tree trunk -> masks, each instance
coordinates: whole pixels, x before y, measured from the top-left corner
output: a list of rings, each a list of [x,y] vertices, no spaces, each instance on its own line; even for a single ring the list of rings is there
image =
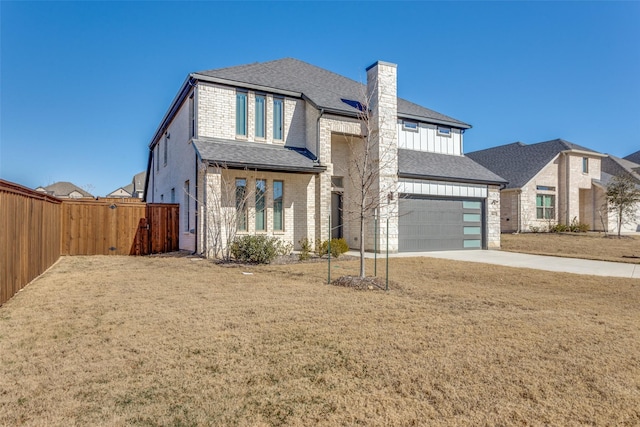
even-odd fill
[[[364,216],[361,211],[360,220],[360,270],[359,277],[364,279],[365,275],[365,257],[364,259],[365,246],[364,235],[365,237],[364,222]]]

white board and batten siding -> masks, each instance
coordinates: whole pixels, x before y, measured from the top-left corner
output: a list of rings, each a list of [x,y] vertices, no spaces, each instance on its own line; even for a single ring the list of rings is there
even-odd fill
[[[445,197],[483,198],[487,197],[488,191],[486,185],[471,184],[424,180],[400,179],[398,193],[418,195]]]
[[[408,124],[415,125],[415,129],[408,128],[403,120],[398,120],[397,126],[398,132],[398,148],[452,155],[462,155],[462,132],[460,129],[444,127],[450,130],[449,135],[444,135],[438,132],[438,126],[431,124],[412,122],[407,122]]]

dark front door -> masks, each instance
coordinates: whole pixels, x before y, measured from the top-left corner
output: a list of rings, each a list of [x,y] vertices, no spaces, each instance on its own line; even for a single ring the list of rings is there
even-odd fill
[[[331,208],[331,226],[332,224],[331,237],[334,238],[343,238],[343,193],[334,192],[332,193]]]

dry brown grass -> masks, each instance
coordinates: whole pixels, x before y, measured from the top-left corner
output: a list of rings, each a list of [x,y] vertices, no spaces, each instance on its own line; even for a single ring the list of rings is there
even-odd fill
[[[7,425],[296,425],[638,425],[640,421],[640,280],[593,277],[421,258],[391,260],[392,279],[402,286],[389,292],[363,291],[326,285],[326,264],[317,264],[230,268],[184,258],[95,256],[91,257],[63,257],[56,266],[0,308],[0,423]],[[333,276],[357,273],[357,261],[334,261]]]
[[[606,236],[601,233],[524,233],[520,234],[501,234],[501,248],[506,251],[545,255],[549,255],[598,260],[640,264],[640,236],[623,236],[619,239],[615,236]]]

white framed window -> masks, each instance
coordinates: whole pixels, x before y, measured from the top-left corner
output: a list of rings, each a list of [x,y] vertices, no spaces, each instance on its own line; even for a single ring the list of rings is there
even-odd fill
[[[247,231],[248,227],[247,202],[246,198],[247,194],[247,180],[244,178],[236,178],[235,183],[235,191],[236,213],[236,223],[238,231]]]
[[[284,99],[280,98],[274,98],[273,103],[273,140],[283,140],[284,118]]]
[[[284,181],[274,180],[273,183],[273,231],[284,231],[284,213],[283,209]]]
[[[451,128],[447,127],[438,126],[437,131],[438,135],[445,136],[450,136],[451,134]]]
[[[585,174],[589,173],[589,158],[587,157],[583,157],[582,160],[582,172]]]
[[[537,185],[536,188],[539,191],[555,191],[557,187],[551,186]]]
[[[248,115],[247,110],[247,92],[236,92],[236,135],[238,136],[247,137],[247,119]]]
[[[169,135],[167,134],[166,133],[164,138],[163,153],[163,165],[166,166],[168,161],[168,145]]]
[[[190,181],[186,180],[184,184],[184,217],[183,219],[184,229],[185,233],[190,231]]]
[[[195,110],[194,99],[194,95],[193,92],[189,98],[189,115],[190,131],[189,129],[190,138],[194,138],[196,134],[195,127]]]
[[[262,179],[256,179],[255,184],[255,231],[266,231],[266,197],[267,185],[266,180]]]
[[[555,195],[545,194],[536,194],[536,219],[555,219]]]
[[[256,95],[255,100],[255,137],[261,139],[265,138],[266,132],[266,97],[263,95]]]
[[[403,121],[403,129],[413,131],[418,131],[418,127],[419,127],[417,122]]]

